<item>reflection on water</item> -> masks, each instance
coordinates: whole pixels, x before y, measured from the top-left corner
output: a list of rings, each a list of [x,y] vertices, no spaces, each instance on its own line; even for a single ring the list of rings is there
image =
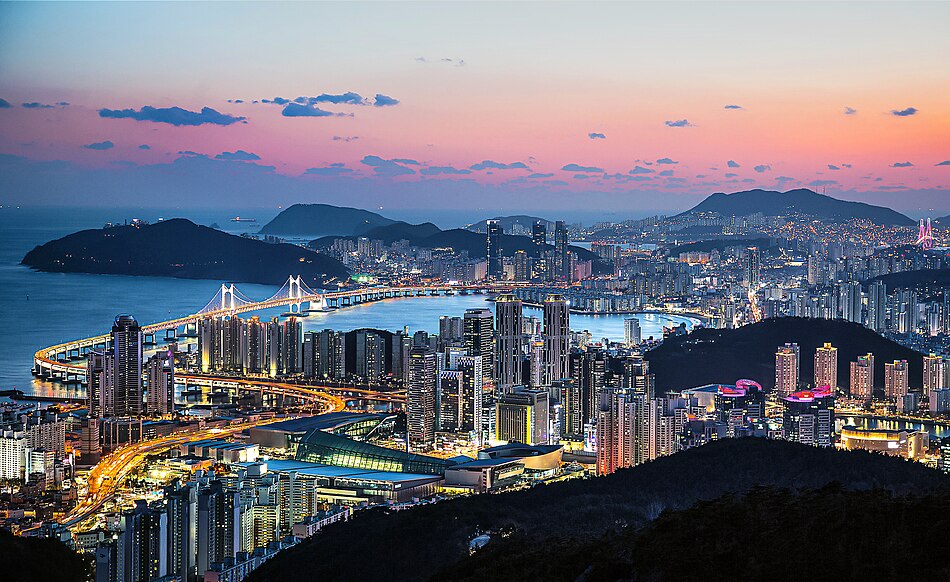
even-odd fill
[[[927,431],[932,438],[944,438],[950,436],[950,423],[942,422],[929,422],[897,421],[858,417],[837,417],[836,422],[836,429],[839,433],[843,426],[852,427],[861,429],[874,430],[917,431]]]

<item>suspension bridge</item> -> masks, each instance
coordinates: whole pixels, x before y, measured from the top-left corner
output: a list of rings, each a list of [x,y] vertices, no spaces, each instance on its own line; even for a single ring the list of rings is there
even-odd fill
[[[164,340],[173,341],[179,337],[196,337],[198,321],[204,318],[227,316],[289,306],[288,314],[301,315],[314,311],[329,311],[355,305],[388,299],[483,293],[510,290],[511,287],[443,285],[366,287],[335,291],[316,290],[310,287],[299,276],[290,276],[275,294],[265,300],[255,300],[242,293],[234,283],[223,283],[206,305],[195,313],[142,326],[143,341],[144,345],[155,345],[157,336],[164,334]],[[111,335],[107,333],[66,342],[38,350],[34,356],[33,373],[42,378],[57,381],[77,383],[85,380],[86,366],[78,361],[83,360],[91,351],[111,348]],[[304,395],[309,392],[300,391],[309,387],[276,383],[270,379],[246,379],[218,378],[217,383],[223,386],[233,384],[252,388],[256,386],[263,392]],[[320,386],[321,390],[363,400],[393,401],[393,393]],[[175,376],[191,384],[201,385],[207,381],[204,377],[179,374]]]

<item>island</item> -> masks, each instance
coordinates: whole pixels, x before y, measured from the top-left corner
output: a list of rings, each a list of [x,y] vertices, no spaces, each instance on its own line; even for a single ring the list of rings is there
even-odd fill
[[[176,218],[155,223],[114,226],[80,231],[36,247],[25,255],[20,263],[34,269],[48,272],[154,276],[280,285],[291,275],[300,275],[309,286],[323,287],[348,277],[348,270],[340,261],[305,248],[290,244],[271,244],[198,225],[186,219]]]

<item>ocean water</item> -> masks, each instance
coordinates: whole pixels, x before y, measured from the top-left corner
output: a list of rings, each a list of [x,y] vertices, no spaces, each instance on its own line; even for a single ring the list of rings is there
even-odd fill
[[[254,232],[277,211],[246,209],[177,212],[164,210],[19,208],[0,206],[0,335],[0,389],[17,388],[28,393],[52,395],[82,394],[81,388],[36,380],[31,374],[33,353],[39,348],[69,340],[107,332],[115,316],[122,313],[132,314],[143,324],[193,313],[201,309],[218,290],[221,281],[107,275],[40,273],[19,264],[23,256],[35,246],[78,230],[101,227],[106,221],[119,222],[135,218],[150,220],[183,216],[201,224],[215,223],[234,233]],[[396,331],[408,326],[410,333],[420,329],[437,333],[440,315],[461,316],[468,307],[493,307],[483,295],[396,299],[311,315],[303,320],[306,331],[331,328],[343,331],[367,327]],[[576,331],[587,330],[597,339],[623,340],[623,316],[591,316],[571,315],[571,328]],[[641,314],[642,337],[661,336],[663,327],[692,321],[686,318],[657,314]],[[277,287],[239,283],[240,291],[252,298],[266,299],[276,292]],[[236,215],[256,217],[259,223],[231,223],[229,218]],[[264,318],[279,315],[281,309],[259,314]],[[525,309],[526,315],[539,315],[539,310]]]

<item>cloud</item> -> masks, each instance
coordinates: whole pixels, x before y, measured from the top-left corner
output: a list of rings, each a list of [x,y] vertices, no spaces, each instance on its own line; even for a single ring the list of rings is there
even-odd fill
[[[674,171],[672,170],[664,170],[659,173],[659,177],[660,176],[666,177],[673,176]]]
[[[377,107],[392,106],[397,105],[400,101],[396,99],[383,94],[378,93],[375,95],[375,99],[373,105]]]
[[[776,178],[776,182],[784,183],[785,182],[790,182],[795,181],[795,179],[791,177],[785,176],[780,176]],[[750,182],[755,181],[750,179],[746,179],[742,181],[745,182]]]
[[[210,157],[206,154],[201,153],[189,150],[185,150],[183,151],[178,151],[178,154],[185,157],[195,157],[199,158],[210,159]]]
[[[128,109],[119,110],[107,109],[100,109],[98,113],[101,118],[120,119],[132,119],[138,121],[145,121],[170,124],[176,126],[196,126],[207,124],[226,126],[247,120],[242,116],[237,116],[221,113],[209,107],[205,107],[199,112],[190,111],[179,107],[157,108],[150,106],[144,106],[140,110]]]
[[[151,148],[151,146],[146,144],[143,144],[137,147],[140,149],[143,150],[150,150]]]
[[[754,183],[755,181],[754,179],[750,178],[749,178],[742,179],[742,182],[745,183]],[[790,180],[791,180],[791,178],[787,178]]]
[[[446,58],[446,57],[435,59],[430,59],[423,56],[418,56],[420,57],[415,57],[415,61],[422,63],[442,64],[446,64],[458,67],[464,67],[466,63],[465,63],[464,59],[458,58]]]
[[[835,171],[840,170],[840,167],[836,165],[830,164],[828,164],[827,167],[830,171],[831,170]]]
[[[814,187],[829,186],[838,184],[838,181],[834,180],[814,180],[806,185]]]
[[[636,167],[628,172],[632,175],[641,174],[651,174],[656,172],[654,170],[637,165]]]
[[[919,112],[915,107],[909,107],[899,110],[891,110],[891,114],[895,116],[903,117],[912,116]]]
[[[656,163],[665,165],[672,164],[677,164],[680,162],[676,161],[675,161],[668,157],[666,157],[656,160]]]
[[[757,165],[753,168],[755,172],[762,173],[771,170],[771,166],[766,164],[760,164],[762,165]]]
[[[311,104],[323,102],[337,104],[344,104],[365,105],[365,99],[356,92],[347,92],[342,94],[330,94],[324,93],[316,97],[298,97],[295,101],[299,103],[307,103]]]
[[[330,112],[311,105],[304,105],[297,103],[288,103],[281,112],[282,116],[287,117],[341,117],[352,116],[352,114],[336,113]]]
[[[432,166],[421,169],[420,174],[429,176],[436,175],[448,175],[471,174],[471,170],[465,169],[459,169],[449,166]]]
[[[904,161],[906,162],[896,162],[889,167],[896,168],[912,167],[915,165],[914,164],[908,161]]]
[[[852,164],[846,163],[840,165],[843,167],[849,169],[852,168]]]
[[[847,115],[853,115],[857,114],[857,110],[851,107],[845,107],[844,110],[844,114]]]
[[[49,104],[45,104],[37,102],[26,102],[22,103],[22,107],[30,109],[47,109],[55,107]]]
[[[408,168],[394,160],[387,160],[375,155],[367,155],[360,162],[366,165],[372,167],[374,172],[378,175],[387,176],[397,176],[401,175],[416,174],[415,170]]]
[[[727,163],[727,167],[732,168],[739,168],[741,164],[739,164],[733,160],[728,160]]]
[[[586,174],[576,174],[572,177],[575,179],[581,180],[585,180],[591,178],[591,176]]]
[[[527,165],[522,162],[515,162],[506,164],[490,160],[484,160],[469,167],[472,170],[477,170],[496,169],[500,170],[519,169],[529,169]]]
[[[333,136],[331,141],[341,141],[347,143],[360,139],[359,136]]]
[[[552,178],[555,175],[552,173],[534,173],[529,175],[528,174],[527,178],[536,179]]]
[[[414,165],[418,166],[421,165],[419,162],[413,159],[395,158],[391,161],[393,161],[400,164],[410,165]]]
[[[744,107],[737,105],[733,104],[729,104],[724,106],[724,109],[729,110],[742,110],[743,108]]]
[[[12,107],[10,103],[4,99],[0,98],[0,109],[5,108],[10,108]]]
[[[593,173],[604,173],[604,170],[602,168],[591,166],[583,166],[575,163],[571,163],[566,165],[561,168],[562,171],[574,172]]]
[[[83,148],[94,150],[108,150],[114,148],[114,143],[108,140],[105,141],[92,143],[83,146]]]
[[[221,160],[238,161],[254,161],[262,159],[256,154],[242,150],[238,150],[233,152],[223,152],[215,156],[215,159]]]
[[[590,132],[592,133],[588,133],[588,138],[592,140],[599,139],[606,139],[606,135],[604,133]]]
[[[325,167],[308,168],[304,173],[306,175],[331,176],[340,176],[340,175],[352,173],[354,170],[345,167],[344,163],[332,163]]]
[[[936,166],[950,166],[950,160],[946,160],[944,161],[934,165]]]
[[[689,123],[687,119],[683,119],[679,120],[671,121],[668,120],[664,122],[666,126],[671,127],[692,127],[694,124]]]
[[[736,177],[739,175],[735,173],[726,173],[725,176],[727,178],[731,178]]]

